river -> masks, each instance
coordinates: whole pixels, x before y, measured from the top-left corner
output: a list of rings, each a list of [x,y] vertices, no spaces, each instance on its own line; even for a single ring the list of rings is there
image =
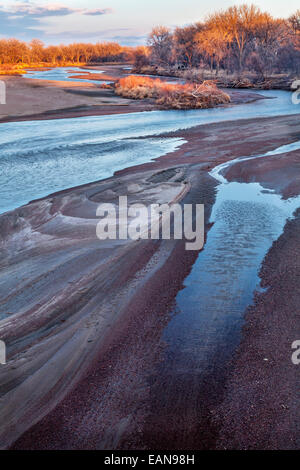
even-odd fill
[[[93,83],[99,85],[105,83],[109,83],[106,81],[93,80],[89,78],[77,78],[80,76],[91,73],[96,74],[101,74],[105,72],[98,70],[93,70],[85,69],[78,67],[60,67],[58,68],[54,68],[38,70],[28,70],[25,76],[26,78],[42,80],[57,81],[66,81],[88,83]],[[101,77],[98,78],[101,79]]]
[[[169,138],[154,139],[148,138],[136,139],[145,136],[154,136],[163,133],[205,124],[250,118],[267,117],[299,113],[299,106],[293,105],[290,93],[282,91],[264,91],[263,95],[273,99],[260,100],[250,104],[217,108],[205,110],[177,111],[156,111],[107,116],[100,116],[53,120],[4,123],[0,125],[0,213],[8,211],[27,203],[31,200],[42,197],[57,191],[109,177],[117,170],[147,162],[177,148],[184,140]]]

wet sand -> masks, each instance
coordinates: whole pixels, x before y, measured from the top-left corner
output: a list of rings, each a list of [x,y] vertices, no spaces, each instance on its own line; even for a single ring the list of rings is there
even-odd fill
[[[95,237],[95,206],[100,202],[112,202],[125,189],[131,193],[132,201],[145,202],[160,200],[204,203],[206,208],[206,234],[210,228],[208,221],[215,196],[216,181],[208,175],[208,170],[216,165],[240,156],[262,153],[299,139],[300,124],[297,116],[289,116],[209,125],[169,134],[183,137],[187,142],[176,151],[150,163],[118,172],[113,178],[62,192],[33,203],[0,217],[3,255],[0,261],[7,295],[1,301],[2,312],[9,314],[18,311],[19,315],[0,324],[1,337],[9,344],[9,362],[1,371],[1,395],[5,405],[0,412],[0,447],[13,445],[13,449],[79,449],[196,448],[229,447],[231,432],[229,425],[232,419],[238,420],[236,408],[240,402],[247,412],[251,411],[252,400],[243,400],[237,388],[223,388],[231,373],[233,384],[242,370],[242,364],[232,365],[215,381],[217,364],[212,364],[206,383],[199,384],[202,399],[198,411],[193,420],[177,422],[178,408],[169,421],[160,421],[151,399],[151,374],[165,347],[161,335],[170,318],[170,311],[176,296],[197,257],[197,252],[186,252],[181,241],[143,241],[100,246]],[[281,407],[275,414],[267,415],[269,427],[276,424],[277,438],[285,431]],[[181,382],[171,396],[161,397],[169,404],[186,388]],[[245,341],[255,345],[253,328],[245,328]],[[255,373],[260,374],[264,370],[265,362],[254,362]],[[287,250],[297,259],[298,251],[287,241]],[[261,425],[259,420],[252,419],[252,432]],[[272,373],[266,379],[263,387],[271,387]],[[159,423],[160,439],[155,441],[155,429]],[[252,390],[245,373],[245,386]],[[240,433],[248,435],[241,422]],[[176,172],[161,172],[176,167]],[[266,305],[273,305],[273,296]],[[225,409],[226,421],[221,417]]]
[[[294,197],[300,194],[300,151],[291,151],[291,152],[275,155],[265,159],[257,159],[255,162],[250,160],[242,163],[238,163],[230,168],[226,173],[226,179],[230,181],[257,182],[261,184],[266,188],[273,190],[282,195],[285,199]]]
[[[248,308],[241,344],[228,368],[228,374],[224,401],[213,412],[215,425],[219,428],[219,437],[217,445],[218,449],[279,450],[300,449],[300,433],[299,397],[300,381],[299,366],[293,364],[291,357],[293,352],[292,343],[300,338],[299,306],[300,294],[300,212],[298,208],[293,219],[287,222],[283,233],[266,255],[260,271],[261,285],[267,291],[256,294],[253,305]],[[300,194],[299,176],[300,172],[300,151],[295,151],[288,154],[277,155],[260,161],[245,162],[245,166],[239,165],[232,167],[226,176],[232,179],[258,181],[285,197],[292,197]]]
[[[116,96],[112,90],[102,89],[91,83],[73,82],[68,81],[64,82],[53,82],[45,80],[32,79],[19,77],[2,77],[6,84],[7,94],[7,105],[0,105],[0,122],[11,122],[33,120],[39,120],[58,119],[87,116],[96,115],[105,115],[144,111],[148,111],[153,109],[153,105],[146,103],[129,100]]]

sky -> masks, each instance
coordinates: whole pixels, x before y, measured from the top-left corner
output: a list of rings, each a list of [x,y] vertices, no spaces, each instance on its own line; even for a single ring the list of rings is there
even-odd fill
[[[154,25],[165,25],[171,28],[202,20],[209,14],[216,10],[223,9],[235,4],[252,3],[276,17],[287,17],[299,8],[299,0],[291,0],[284,2],[280,0],[259,0],[255,1],[235,0],[210,0],[209,2],[200,0],[63,0],[59,1],[37,0],[0,0],[0,37],[15,37],[19,39],[29,41],[34,38],[40,39],[46,44],[53,44],[79,42],[115,41],[125,45],[135,45],[144,44],[149,33]]]

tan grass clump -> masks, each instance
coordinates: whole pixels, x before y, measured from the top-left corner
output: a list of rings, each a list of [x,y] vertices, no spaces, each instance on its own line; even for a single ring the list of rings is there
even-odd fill
[[[128,98],[135,99],[154,98],[158,98],[159,94],[159,90],[162,84],[161,80],[157,79],[152,79],[148,77],[130,75],[121,79],[116,83],[115,90],[116,94]]]
[[[148,77],[132,76],[132,75],[121,79],[116,83],[115,92],[119,95],[127,98],[136,99],[143,99],[148,98],[155,99],[157,104],[166,109],[180,109],[184,110],[191,109],[201,109],[210,108],[222,104],[230,103],[230,97],[225,93],[217,88],[215,83],[206,81],[201,84],[168,84],[158,79],[153,79]]]

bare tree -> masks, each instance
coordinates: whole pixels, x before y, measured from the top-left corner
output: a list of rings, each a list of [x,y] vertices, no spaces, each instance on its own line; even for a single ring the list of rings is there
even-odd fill
[[[161,26],[158,26],[153,29],[148,38],[148,44],[151,50],[151,54],[154,61],[160,64],[164,65],[168,65],[172,63],[173,55],[173,37],[169,28]]]

